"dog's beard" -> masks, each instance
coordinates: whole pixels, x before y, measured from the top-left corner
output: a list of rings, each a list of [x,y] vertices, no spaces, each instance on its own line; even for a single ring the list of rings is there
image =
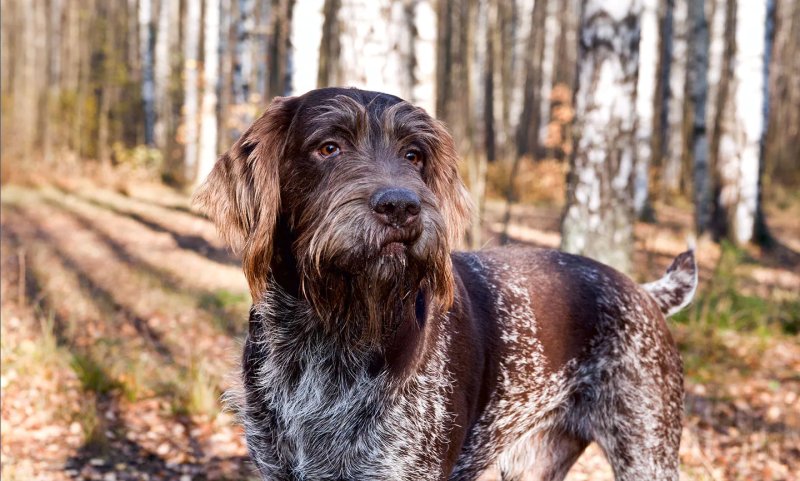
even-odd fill
[[[366,347],[379,347],[404,322],[416,322],[415,303],[419,292],[423,291],[428,302],[448,308],[452,297],[452,273],[446,234],[441,217],[434,213],[423,214],[417,231],[399,233],[376,222],[368,212],[352,213],[347,222],[342,222],[346,216],[325,220],[299,239],[300,248],[296,250],[306,254],[299,258],[302,282],[301,291],[317,314],[328,333],[339,337],[350,345],[357,344]]]

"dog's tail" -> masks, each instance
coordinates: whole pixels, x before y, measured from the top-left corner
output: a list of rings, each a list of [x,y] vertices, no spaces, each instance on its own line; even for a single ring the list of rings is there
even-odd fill
[[[676,257],[666,271],[665,275],[658,280],[641,286],[652,296],[665,316],[670,316],[680,311],[690,303],[694,296],[698,283],[698,271],[693,247]]]

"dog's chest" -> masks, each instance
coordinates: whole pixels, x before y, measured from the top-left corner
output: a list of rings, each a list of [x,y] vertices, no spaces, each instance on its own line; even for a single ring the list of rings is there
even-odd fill
[[[251,420],[245,422],[249,440],[271,440],[272,448],[252,450],[270,454],[275,459],[264,459],[263,465],[270,465],[296,479],[436,479],[439,475],[439,461],[434,454],[436,445],[446,438],[450,420],[445,407],[445,396],[450,382],[443,363],[434,360],[408,379],[401,381],[391,378],[385,373],[371,374],[362,362],[344,363],[336,348],[324,343],[282,344],[274,332],[269,354],[258,359],[257,374],[259,406],[248,405]],[[271,423],[257,422],[258,409],[270,411]]]

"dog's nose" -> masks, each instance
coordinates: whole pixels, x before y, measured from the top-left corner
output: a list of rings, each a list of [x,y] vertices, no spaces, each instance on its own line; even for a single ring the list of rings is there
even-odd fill
[[[373,194],[370,200],[370,204],[374,212],[385,222],[396,227],[404,226],[414,220],[420,212],[421,206],[419,197],[413,192],[407,189],[397,188],[379,189]]]

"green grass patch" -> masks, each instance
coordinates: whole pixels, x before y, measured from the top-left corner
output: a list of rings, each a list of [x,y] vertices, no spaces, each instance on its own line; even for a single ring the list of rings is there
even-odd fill
[[[174,415],[201,415],[213,417],[219,413],[220,403],[220,393],[217,380],[199,360],[192,360],[189,368],[180,374],[180,379],[164,385],[162,395],[172,397],[171,408]]]
[[[77,376],[84,390],[98,394],[108,394],[122,387],[120,383],[108,374],[104,368],[90,356],[80,353],[74,353],[70,364]]]

